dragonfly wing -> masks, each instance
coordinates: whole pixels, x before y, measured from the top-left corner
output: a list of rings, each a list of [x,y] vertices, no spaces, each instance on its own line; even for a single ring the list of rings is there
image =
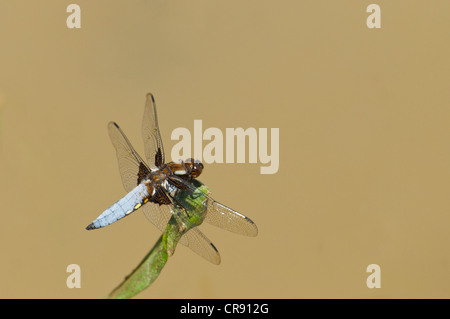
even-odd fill
[[[216,201],[209,195],[197,191],[194,185],[177,176],[171,176],[171,179],[176,181],[176,184],[184,188],[183,191],[185,191],[192,196],[203,196],[207,198],[207,205],[206,216],[204,221],[212,225],[216,226],[234,233],[253,237],[258,234],[258,229],[255,223],[249,218],[226,206]]]
[[[142,205],[142,209],[146,218],[158,228],[162,232],[164,231],[172,215],[172,211],[168,205],[161,205],[154,203],[150,202],[143,206]]]
[[[135,188],[140,182],[150,171],[148,167],[143,160],[135,150],[119,126],[114,122],[110,122],[108,125],[108,130],[111,141],[116,151],[119,167],[121,177],[124,188],[128,192]]]
[[[151,168],[156,168],[164,163],[164,152],[163,145],[159,129],[157,115],[156,106],[154,98],[152,94],[148,92],[146,99],[142,127],[142,136],[144,144],[145,155],[148,162]]]
[[[216,201],[209,197],[208,202],[208,206],[205,220],[204,221],[208,223],[234,233],[253,237],[258,235],[258,229],[255,223],[249,218]]]
[[[182,236],[180,242],[202,257],[214,264],[218,265],[221,261],[220,255],[217,249],[211,241],[196,227],[194,227],[187,231],[187,233]]]
[[[220,255],[217,249],[207,237],[196,227],[194,227],[187,231],[181,238],[179,242],[188,247],[197,254],[214,264],[220,264]],[[173,213],[172,208],[168,205],[161,205],[150,203],[148,203],[142,207],[145,216],[162,232],[164,231]]]

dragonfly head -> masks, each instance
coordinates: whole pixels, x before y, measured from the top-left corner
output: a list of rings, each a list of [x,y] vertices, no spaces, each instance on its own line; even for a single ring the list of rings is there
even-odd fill
[[[197,178],[201,173],[204,167],[202,163],[198,160],[194,160],[193,158],[190,158],[185,161],[185,164],[189,169],[193,178]]]

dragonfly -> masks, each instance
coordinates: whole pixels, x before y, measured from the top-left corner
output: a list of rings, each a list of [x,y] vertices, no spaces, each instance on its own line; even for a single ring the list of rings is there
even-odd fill
[[[109,136],[116,151],[122,182],[127,194],[107,209],[85,228],[89,230],[102,228],[115,222],[141,208],[145,216],[163,233],[172,215],[189,216],[189,208],[184,201],[180,200],[180,191],[186,197],[194,198],[200,195],[194,183],[205,168],[200,161],[191,158],[177,163],[173,162],[165,163],[164,149],[159,127],[155,100],[152,94],[148,93],[146,97],[142,127],[142,134],[146,163],[135,150],[126,136],[117,123],[111,121],[108,125]],[[201,193],[202,197],[206,206],[200,219],[198,225],[190,226],[188,231],[178,241],[213,264],[220,264],[221,259],[218,250],[214,245],[197,227],[204,221],[210,224],[234,233],[254,237],[259,233],[256,225],[251,219],[228,207],[216,201],[209,194]],[[183,221],[187,218],[177,218],[180,229],[184,229]]]

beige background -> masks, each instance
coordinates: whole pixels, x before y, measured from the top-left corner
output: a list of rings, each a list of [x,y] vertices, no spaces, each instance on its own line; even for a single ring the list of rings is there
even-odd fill
[[[381,7],[382,29],[373,30],[366,28],[366,6],[374,1],[76,1],[82,8],[82,29],[70,31],[65,25],[67,1],[23,1],[0,1],[0,71],[1,149],[0,298],[104,298],[142,259],[160,235],[156,228],[139,212],[105,229],[88,232],[83,228],[124,194],[113,149],[105,125],[112,119],[119,123],[139,152],[143,151],[140,128],[146,92],[152,92],[156,97],[166,154],[174,144],[169,135],[177,127],[193,128],[193,120],[202,118],[204,127],[280,128],[280,169],[276,175],[259,175],[259,164],[208,164],[201,178],[212,190],[215,198],[255,220],[261,233],[256,238],[241,237],[207,225],[201,227],[221,252],[222,264],[215,267],[180,245],[155,283],[139,298],[169,298],[450,297],[450,151],[449,147],[450,89],[449,1],[376,1]],[[66,267],[73,262],[81,266],[82,289],[66,288]],[[381,289],[366,288],[366,266],[373,263],[381,265]]]

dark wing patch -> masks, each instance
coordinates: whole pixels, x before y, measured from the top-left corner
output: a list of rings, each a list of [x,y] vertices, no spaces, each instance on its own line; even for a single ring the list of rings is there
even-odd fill
[[[137,184],[135,185],[139,185],[143,179],[147,177],[148,176],[150,172],[147,166],[142,162],[140,162],[139,165],[139,169],[137,177]]]
[[[156,167],[161,167],[163,163],[163,159],[161,149],[162,148],[158,148],[158,149],[155,155],[155,163]]]
[[[158,187],[155,190],[155,194],[152,196],[151,201],[160,205],[168,205],[172,203],[171,199],[170,199],[162,188]]]

